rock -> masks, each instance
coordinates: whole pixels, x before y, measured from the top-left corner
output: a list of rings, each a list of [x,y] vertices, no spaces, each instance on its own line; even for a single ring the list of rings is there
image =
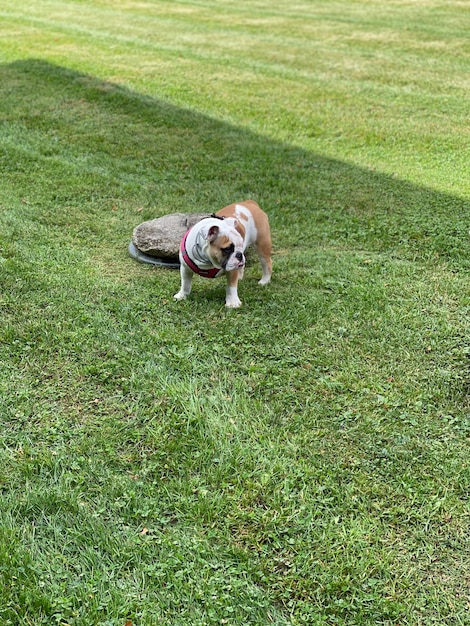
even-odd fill
[[[179,255],[179,248],[181,240],[187,230],[202,219],[210,216],[205,213],[192,213],[188,214],[180,213],[175,213],[141,223],[134,229],[132,237],[132,243],[138,251],[147,256],[171,260],[177,260]]]
[[[131,257],[140,262],[150,264],[156,266],[168,268],[172,269],[176,269],[180,267],[179,259],[175,258],[168,258],[158,257],[147,255],[138,250],[135,246],[132,241],[129,244],[128,251]]]

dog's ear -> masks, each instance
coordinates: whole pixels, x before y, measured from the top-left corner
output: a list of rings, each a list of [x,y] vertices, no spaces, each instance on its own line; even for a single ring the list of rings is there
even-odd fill
[[[207,236],[207,241],[212,242],[218,237],[220,230],[218,226],[214,225],[209,228]]]
[[[235,218],[226,218],[226,220],[229,224],[231,226],[236,229],[237,229],[239,223],[237,219]]]

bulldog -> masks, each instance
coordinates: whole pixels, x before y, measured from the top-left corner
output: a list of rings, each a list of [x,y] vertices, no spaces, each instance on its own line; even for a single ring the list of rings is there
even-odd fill
[[[245,261],[245,249],[252,244],[256,247],[262,269],[262,276],[258,284],[265,285],[271,280],[272,268],[271,254],[272,248],[268,217],[254,201],[250,200],[239,203],[231,204],[209,217],[203,219],[186,232],[182,240],[179,255],[180,260],[181,288],[174,298],[180,301],[190,295],[194,273],[210,279],[225,274],[227,275],[226,299],[225,306],[231,308],[238,308],[242,304],[238,296],[238,282],[243,276]]]

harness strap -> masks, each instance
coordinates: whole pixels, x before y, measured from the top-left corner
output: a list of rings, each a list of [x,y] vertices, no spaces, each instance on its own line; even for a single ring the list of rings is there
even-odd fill
[[[182,255],[183,259],[193,272],[204,278],[215,278],[221,271],[220,269],[215,267],[207,269],[200,268],[190,257],[186,249],[186,241],[191,228],[185,234],[181,242],[180,248]]]

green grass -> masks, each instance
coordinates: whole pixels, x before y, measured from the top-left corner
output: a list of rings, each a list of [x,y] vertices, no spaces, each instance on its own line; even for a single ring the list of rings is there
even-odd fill
[[[469,625],[469,411],[468,380],[470,188],[467,75],[469,70],[468,18],[464,2],[311,0],[292,4],[269,0],[160,2],[56,1],[13,3],[0,0],[0,423],[0,619],[8,626],[317,625]],[[196,280],[189,301],[175,303],[179,273],[138,264],[126,254],[133,227],[145,220],[176,211],[210,211],[251,196],[269,213],[275,248],[273,282],[265,288],[258,287],[259,267],[253,255],[240,288],[243,309],[225,311],[223,281]]]

